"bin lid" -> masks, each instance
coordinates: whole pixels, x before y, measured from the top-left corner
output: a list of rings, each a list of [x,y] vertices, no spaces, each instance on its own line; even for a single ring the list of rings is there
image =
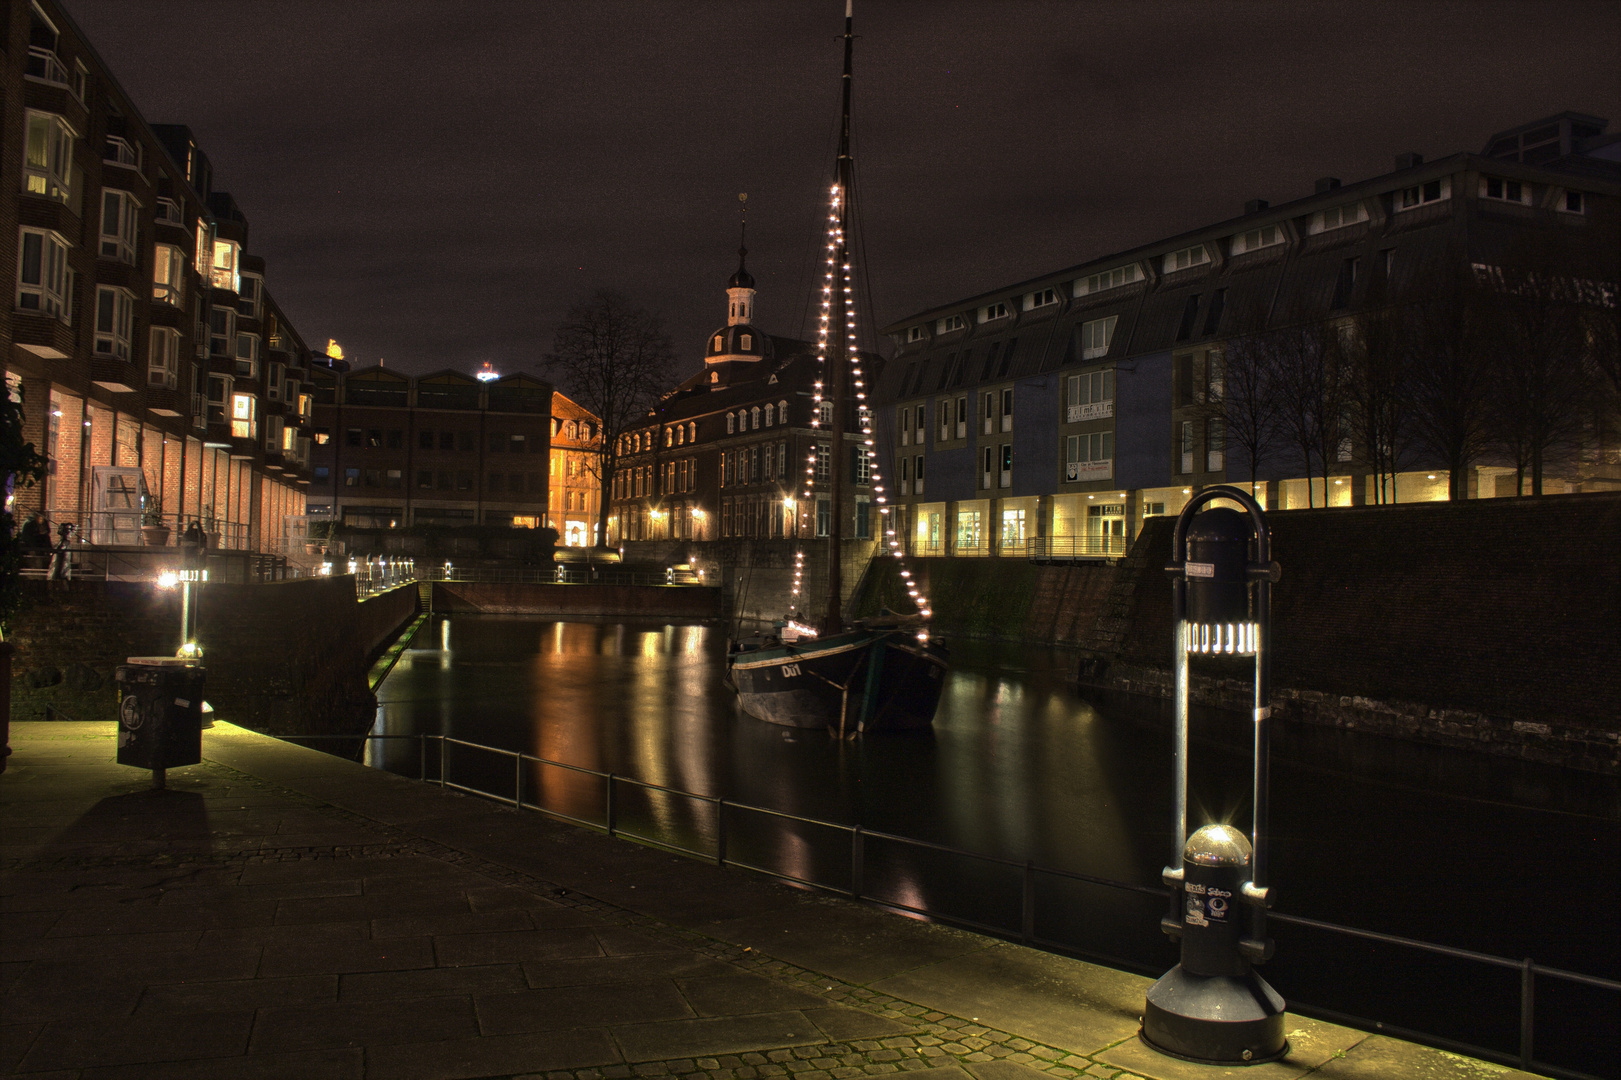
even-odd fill
[[[177,667],[183,667],[200,666],[200,660],[196,658],[188,658],[168,656],[139,656],[126,658],[126,663],[131,665]]]

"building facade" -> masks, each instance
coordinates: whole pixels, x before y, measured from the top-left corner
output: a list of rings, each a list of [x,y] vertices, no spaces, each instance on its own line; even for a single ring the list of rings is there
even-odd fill
[[[379,366],[353,371],[318,363],[312,372],[313,408],[312,476],[308,504],[311,520],[327,520],[362,528],[401,528],[426,525],[539,527],[553,523],[548,511],[553,391],[549,383],[521,374],[486,380],[451,370],[413,377]]]
[[[833,422],[832,405],[823,402],[818,424],[813,426],[819,364],[814,343],[769,334],[754,324],[756,289],[742,261],[727,285],[727,323],[706,337],[703,369],[666,394],[641,427],[622,435],[611,493],[610,542],[683,539],[704,540],[738,537],[773,539],[826,536],[834,509],[825,493],[807,502],[801,497],[809,469],[822,490],[830,477]],[[872,483],[871,452],[864,446],[856,408],[851,407],[841,424],[848,473],[842,512],[844,537],[869,540],[879,527]],[[864,353],[863,364],[868,372],[883,370],[880,358]]]
[[[548,523],[559,532],[559,545],[571,547],[588,547],[595,544],[602,497],[600,442],[600,424],[597,417],[563,394],[554,391],[552,402],[550,467],[549,474]]]
[[[1121,554],[1147,516],[1177,513],[1191,494],[1208,484],[1251,482],[1251,463],[1229,431],[1237,372],[1227,368],[1251,334],[1316,327],[1347,341],[1365,314],[1426,301],[1450,281],[1487,279],[1527,248],[1558,249],[1569,281],[1593,303],[1614,313],[1621,144],[1601,119],[1568,113],[1495,135],[1484,154],[1459,154],[1427,164],[1416,154],[1400,155],[1393,172],[1351,185],[1326,177],[1312,194],[1276,207],[1255,199],[1239,217],[918,313],[886,328],[897,352],[876,388],[880,443],[891,457],[898,527],[914,554],[1104,556]],[[1413,448],[1387,469],[1349,425],[1316,462],[1282,436],[1256,464],[1256,494],[1269,509],[1445,499],[1450,493],[1444,463]],[[1621,462],[1612,419],[1591,425],[1588,445],[1565,466],[1550,491],[1621,488]],[[1487,453],[1468,470],[1467,497],[1513,494],[1519,479],[1513,464]]]
[[[74,523],[82,539],[105,544],[139,543],[139,524],[161,521],[175,532],[199,521],[221,547],[266,551],[287,549],[287,519],[302,516],[309,479],[310,353],[269,290],[265,262],[251,253],[248,220],[228,193],[215,190],[209,162],[185,127],[148,124],[65,12],[48,0],[4,5],[0,61],[0,270],[14,286],[9,303],[0,304],[0,344],[9,390],[23,405],[26,435],[48,460],[43,483],[14,493],[14,514],[41,511],[56,524]]]

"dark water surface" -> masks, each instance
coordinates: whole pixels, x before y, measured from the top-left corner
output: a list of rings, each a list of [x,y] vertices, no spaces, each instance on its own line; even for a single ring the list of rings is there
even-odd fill
[[[1140,885],[1156,886],[1170,840],[1169,705],[1132,699],[1087,700],[1067,684],[1074,657],[1059,651],[959,642],[933,735],[838,742],[821,733],[782,729],[742,715],[723,682],[725,629],[709,625],[434,616],[379,690],[378,734],[444,734],[677,789]],[[1616,780],[1469,753],[1323,729],[1278,725],[1274,744],[1271,864],[1278,911],[1615,978],[1621,967],[1621,817]],[[1280,954],[1264,971],[1286,997],[1511,1051],[1517,1046],[1520,975],[1274,924]],[[1023,871],[866,839],[864,893],[1018,931]],[[1162,900],[1035,874],[1036,936],[1152,973],[1174,964],[1175,953],[1156,928]],[[1189,827],[1219,819],[1249,829],[1249,731],[1244,721],[1215,714],[1195,716]],[[1614,1071],[1614,996],[1542,980],[1537,983],[1537,1057],[1597,1072]],[[741,812],[728,812],[727,841],[731,857],[843,887],[851,877],[849,836]],[[715,844],[714,806],[677,796],[621,789],[618,813],[626,828],[704,850]],[[531,765],[525,769],[524,800],[581,818],[603,820],[602,779]],[[453,747],[446,762],[453,778],[511,797],[513,762]],[[374,761],[415,776],[418,750],[401,742]],[[1468,986],[1467,1009],[1440,1007]]]

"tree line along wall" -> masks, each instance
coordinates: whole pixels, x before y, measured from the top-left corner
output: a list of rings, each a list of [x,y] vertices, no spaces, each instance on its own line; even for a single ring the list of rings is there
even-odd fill
[[[376,703],[366,681],[370,662],[417,612],[418,593],[414,584],[357,602],[352,578],[338,576],[253,585],[211,584],[201,587],[197,634],[205,654],[207,698],[220,718],[269,734],[360,734],[372,727]],[[50,705],[65,719],[115,722],[114,669],[132,655],[173,655],[179,644],[180,598],[178,590],[158,591],[150,583],[109,581],[35,582],[24,582],[24,603],[12,625],[12,717],[19,720],[43,719]]]
[[[1279,513],[1270,516],[1274,557],[1284,574],[1273,590],[1272,673],[1275,710],[1292,719],[1453,745],[1473,745],[1491,752],[1614,774],[1621,767],[1621,494],[1584,494]],[[1174,518],[1148,520],[1083,644],[1081,676],[1095,685],[1162,696],[1170,695],[1171,587],[1163,568],[1170,556]],[[1224,661],[1225,667],[1194,674],[1193,695],[1199,702],[1233,708],[1251,708],[1250,664]]]

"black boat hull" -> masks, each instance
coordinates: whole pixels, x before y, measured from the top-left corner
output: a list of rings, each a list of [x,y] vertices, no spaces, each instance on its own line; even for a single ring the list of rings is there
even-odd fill
[[[743,709],[759,719],[789,727],[826,728],[841,733],[929,730],[944,686],[947,663],[942,647],[918,641],[915,634],[904,631],[871,631],[863,630],[813,641],[740,652],[732,655],[730,669]]]

